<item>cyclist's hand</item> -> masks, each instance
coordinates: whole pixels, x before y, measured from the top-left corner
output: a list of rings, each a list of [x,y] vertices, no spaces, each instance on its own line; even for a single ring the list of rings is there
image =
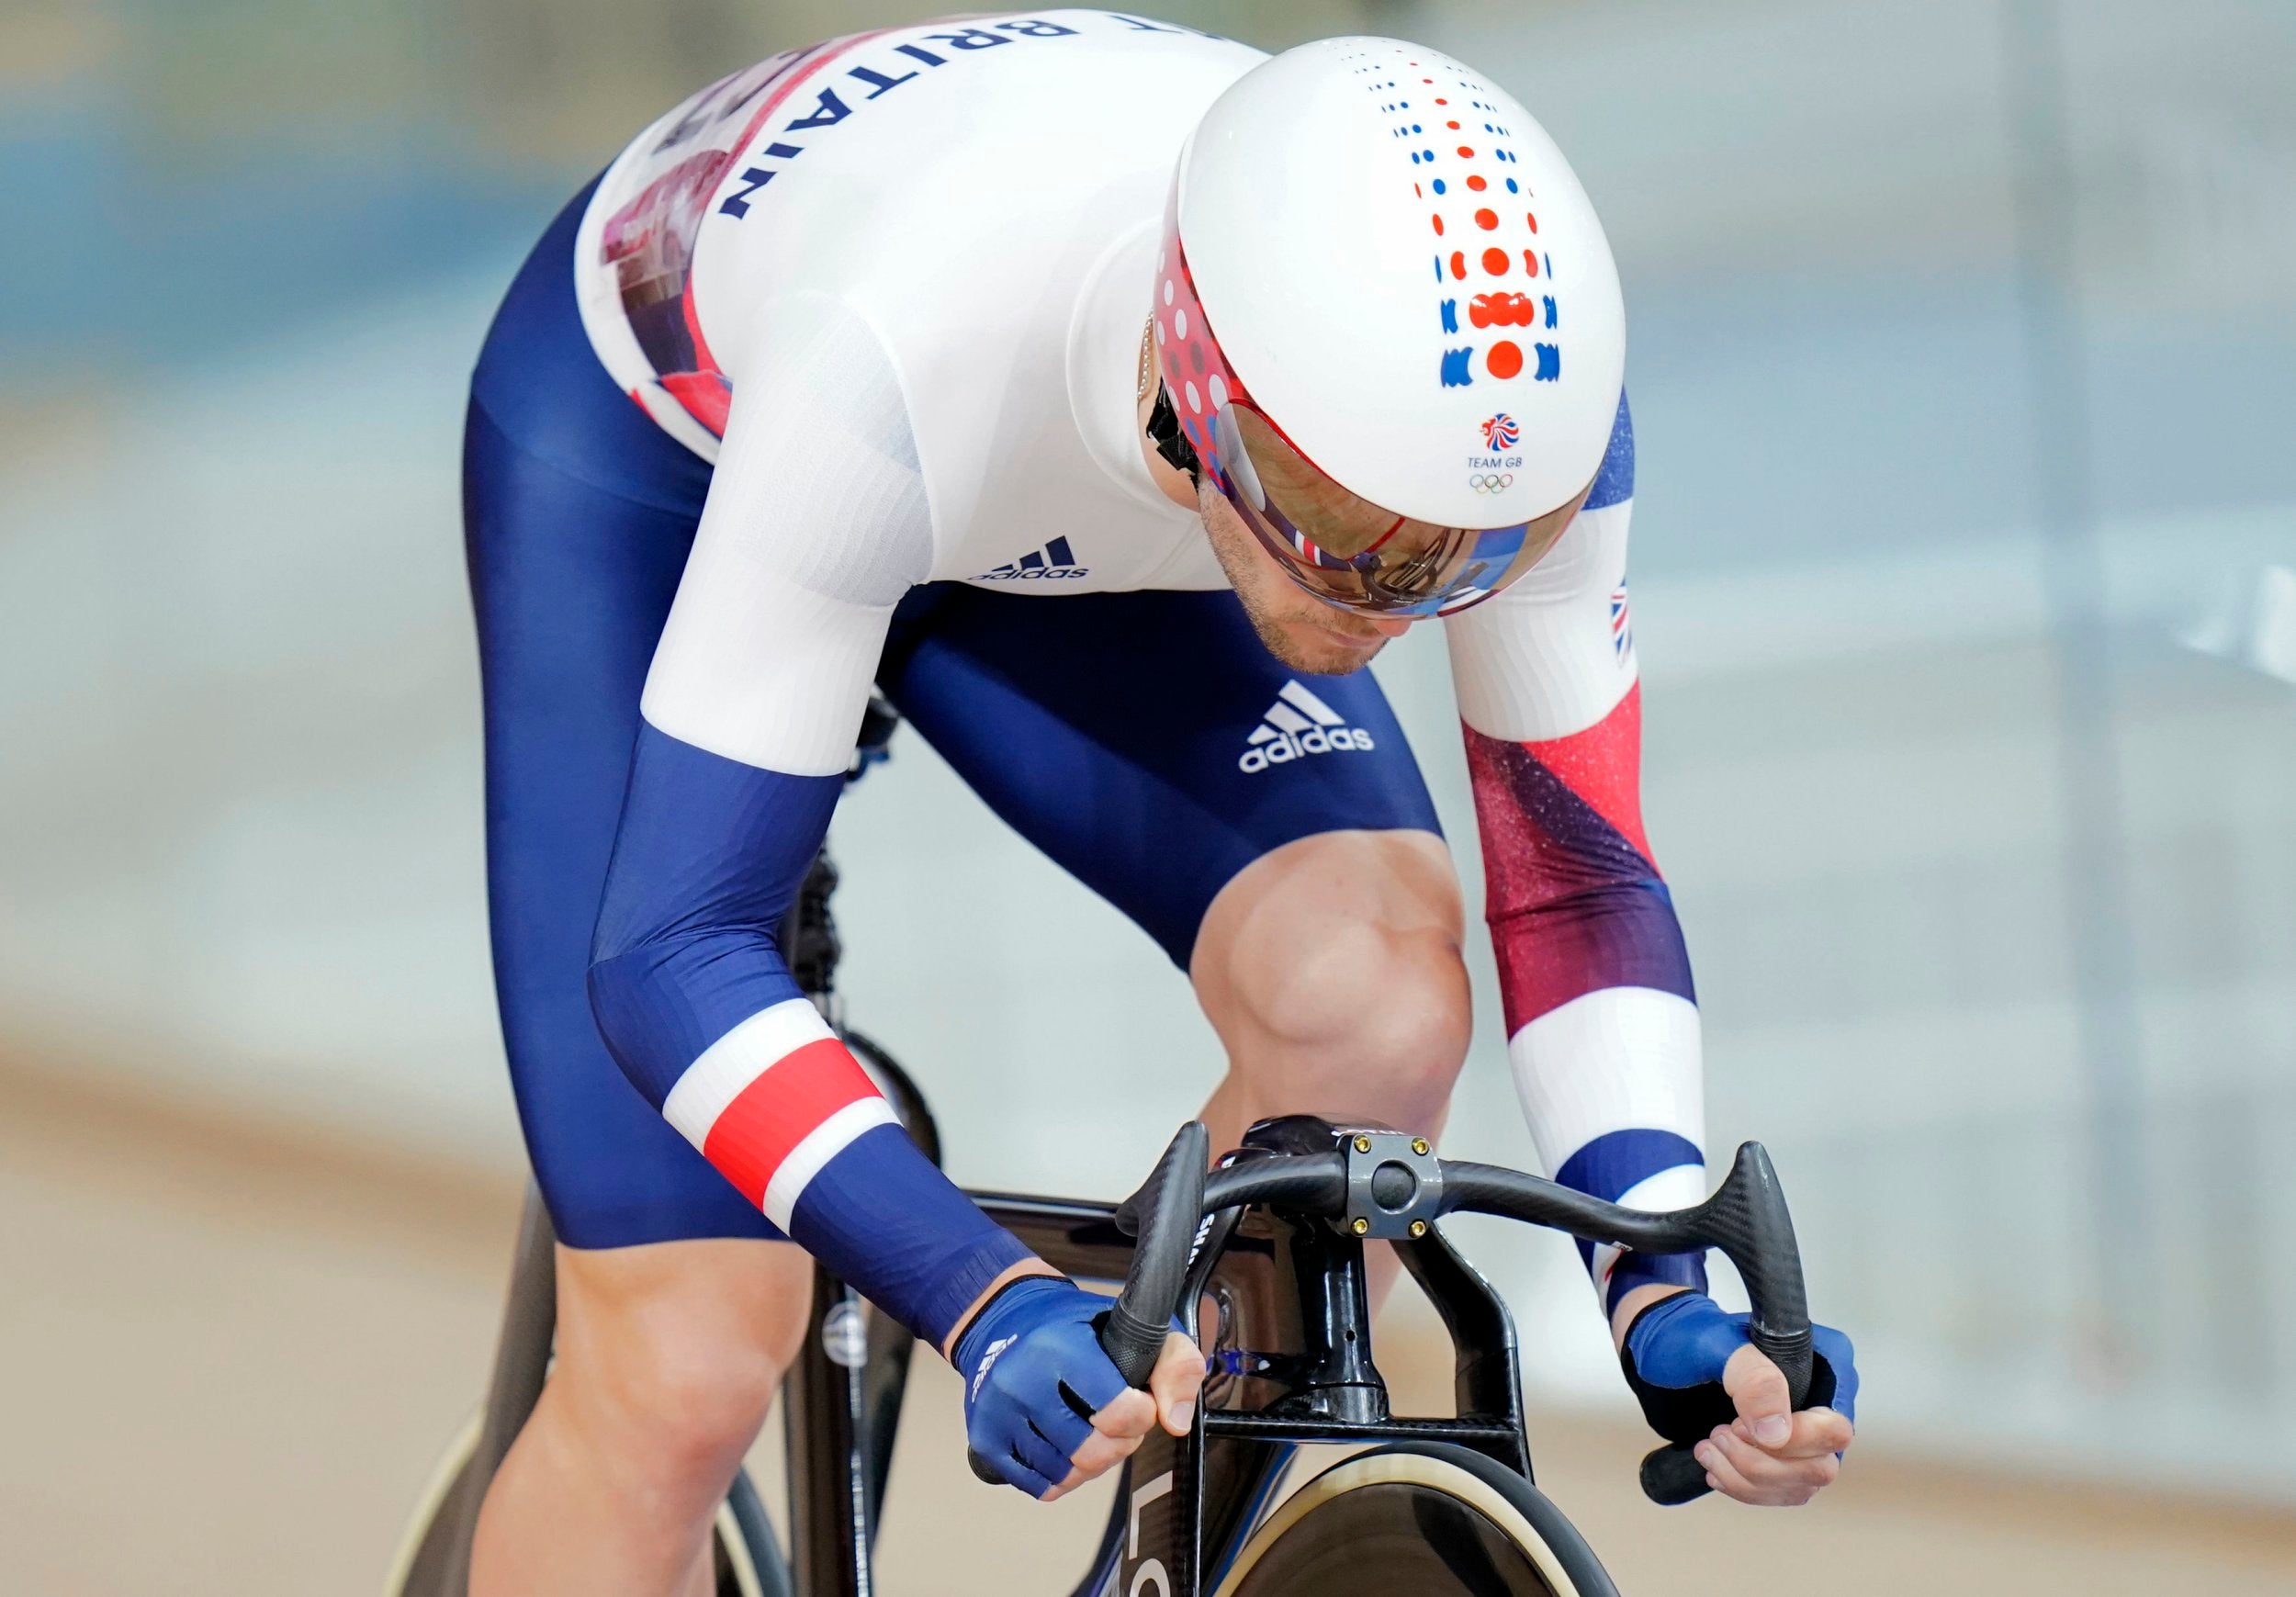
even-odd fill
[[[1204,1358],[1192,1342],[1176,1332],[1168,1336],[1146,1392],[1131,1389],[1099,1345],[1093,1322],[1111,1306],[1111,1299],[1081,1289],[1063,1276],[1026,1275],[1012,1280],[987,1301],[957,1339],[951,1362],[967,1382],[965,1405],[969,1445],[1011,1484],[1043,1501],[1052,1500],[1124,1460],[1159,1420],[1176,1436],[1187,1431],[1204,1376]]]
[[[1703,1292],[1684,1291],[1654,1301],[1637,1313],[1624,1338],[1621,1363],[1651,1427],[1671,1441],[1690,1444],[1713,1489],[1742,1502],[1776,1506],[1799,1506],[1837,1478],[1842,1451],[1850,1445],[1858,1380],[1850,1340],[1833,1328],[1813,1325],[1814,1368],[1806,1409],[1790,1414],[1788,1385],[1781,1370],[1747,1339],[1747,1315],[1727,1313]]]

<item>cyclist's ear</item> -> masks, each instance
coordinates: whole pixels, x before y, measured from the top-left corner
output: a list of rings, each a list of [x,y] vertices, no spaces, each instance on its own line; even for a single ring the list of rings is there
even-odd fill
[[[1150,1379],[1150,1391],[1154,1400],[1160,1423],[1170,1434],[1185,1435],[1193,1424],[1195,1404],[1205,1378],[1205,1361],[1197,1345],[1187,1336],[1177,1332],[1168,1333]]]
[[[1773,1447],[1782,1445],[1791,1437],[1790,1388],[1784,1376],[1776,1364],[1750,1344],[1733,1352],[1724,1367],[1723,1386],[1758,1445]]]

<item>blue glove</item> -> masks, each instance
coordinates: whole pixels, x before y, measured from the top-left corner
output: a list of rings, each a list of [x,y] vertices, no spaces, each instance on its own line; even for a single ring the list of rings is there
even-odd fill
[[[1724,1366],[1734,1351],[1749,1344],[1749,1314],[1728,1314],[1705,1294],[1689,1290],[1665,1298],[1641,1310],[1631,1324],[1621,1351],[1622,1366],[1652,1429],[1672,1443],[1694,1444],[1737,1418],[1737,1409],[1721,1383]],[[1813,1374],[1802,1408],[1829,1407],[1853,1422],[1858,1379],[1850,1339],[1831,1327],[1813,1325]]]
[[[1011,1484],[1039,1499],[1069,1475],[1072,1456],[1092,1434],[1091,1416],[1126,1391],[1128,1384],[1098,1344],[1093,1322],[1112,1306],[1112,1299],[1080,1288],[1066,1277],[1031,1275],[1008,1282],[979,1310],[957,1341],[952,1362],[966,1381],[965,1412],[969,1445]]]

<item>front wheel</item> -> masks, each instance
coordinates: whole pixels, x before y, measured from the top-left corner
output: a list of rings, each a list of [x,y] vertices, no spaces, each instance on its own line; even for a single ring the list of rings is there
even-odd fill
[[[1255,1530],[1220,1584],[1215,1597],[1616,1597],[1616,1589],[1576,1528],[1528,1480],[1470,1449],[1437,1444],[1400,1444],[1351,1456],[1304,1484]]]

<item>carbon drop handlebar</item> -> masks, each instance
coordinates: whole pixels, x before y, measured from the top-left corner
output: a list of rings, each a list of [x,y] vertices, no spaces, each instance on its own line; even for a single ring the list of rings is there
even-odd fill
[[[1670,1212],[1625,1209],[1523,1172],[1473,1162],[1437,1160],[1441,1184],[1436,1213],[1481,1212],[1543,1225],[1586,1241],[1657,1254],[1719,1248],[1741,1274],[1750,1297],[1750,1340],[1784,1373],[1795,1410],[1806,1400],[1812,1373],[1812,1341],[1804,1276],[1791,1218],[1769,1156],[1759,1142],[1741,1143],[1725,1180],[1703,1204]],[[1205,1215],[1257,1204],[1297,1214],[1338,1219],[1348,1213],[1352,1182],[1343,1152],[1266,1155],[1208,1172],[1209,1136],[1200,1121],[1183,1125],[1138,1193],[1119,1212],[1137,1225],[1137,1244],[1126,1283],[1099,1332],[1102,1346],[1131,1386],[1145,1388],[1178,1305]],[[1663,1504],[1685,1502],[1710,1490],[1689,1445],[1672,1444],[1655,1449],[1643,1461],[1639,1476],[1646,1496]],[[1369,1200],[1398,1210],[1412,1199],[1412,1191],[1381,1192],[1375,1177]],[[974,1472],[992,1483],[1000,1479],[984,1459],[973,1455]]]

